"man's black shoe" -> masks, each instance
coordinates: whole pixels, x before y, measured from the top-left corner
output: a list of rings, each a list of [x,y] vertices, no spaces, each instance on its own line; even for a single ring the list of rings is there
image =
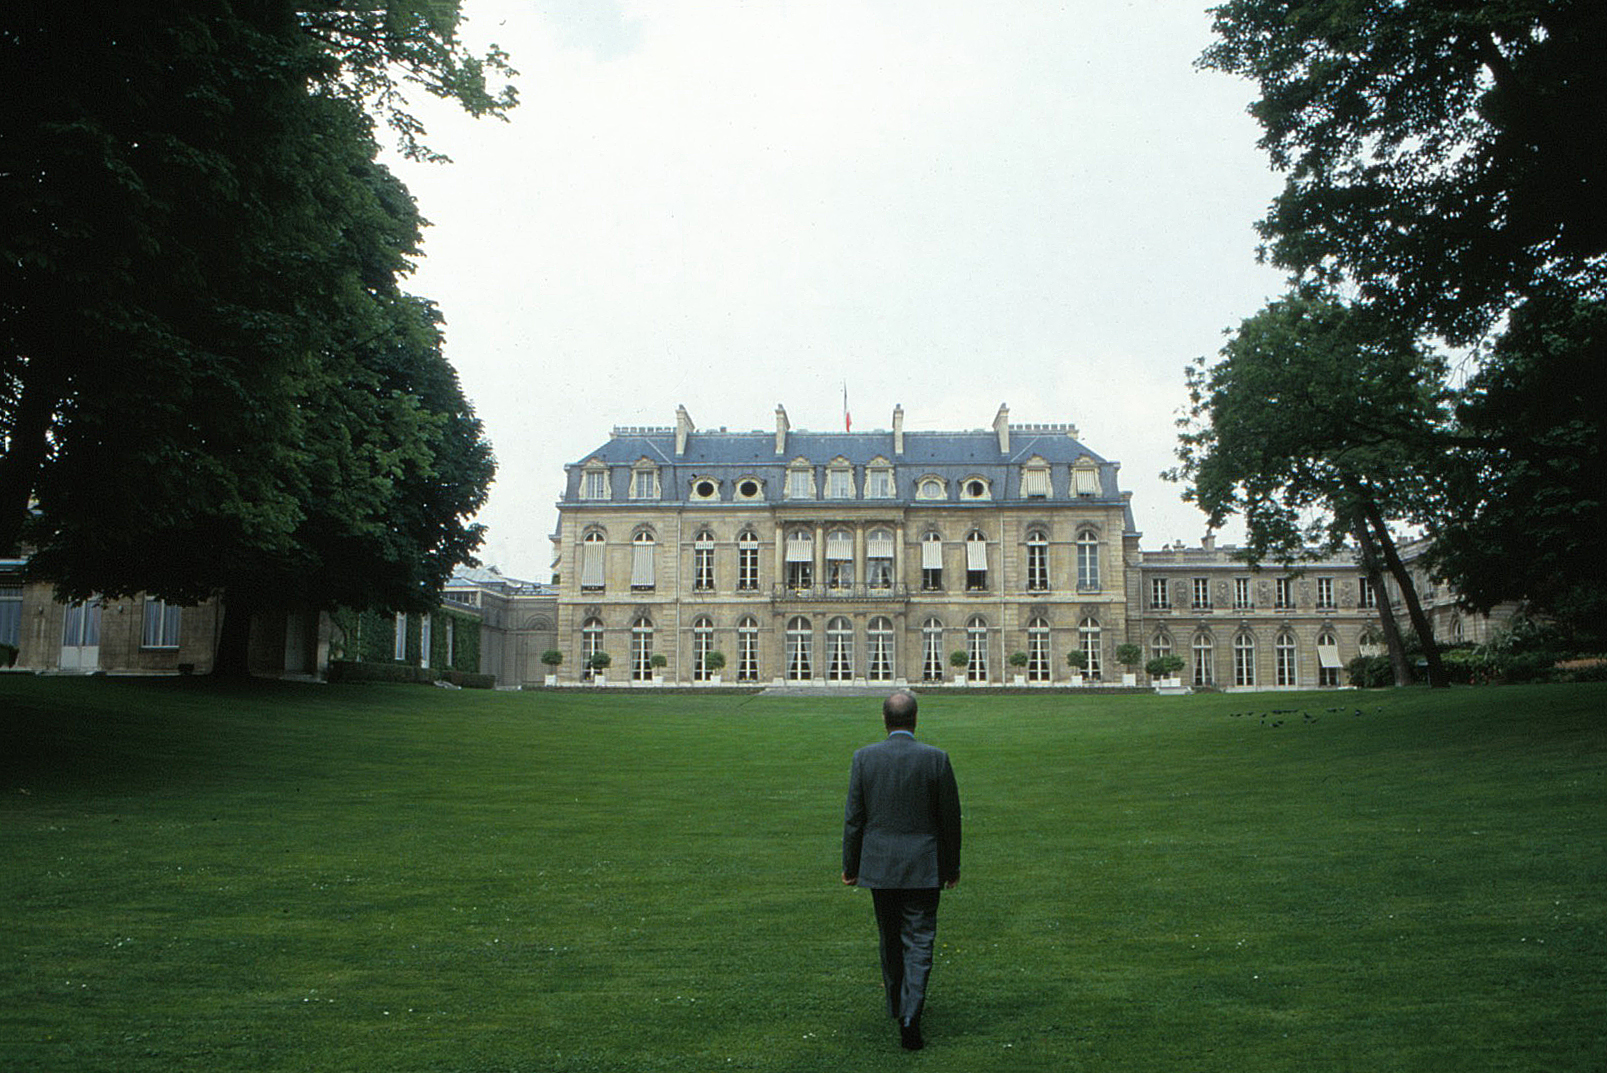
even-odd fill
[[[919,1019],[907,1019],[900,1020],[901,1045],[903,1049],[913,1051],[922,1049],[924,1045]]]

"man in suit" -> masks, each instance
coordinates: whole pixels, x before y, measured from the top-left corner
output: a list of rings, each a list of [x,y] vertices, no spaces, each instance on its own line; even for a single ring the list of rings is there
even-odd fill
[[[903,690],[888,697],[882,706],[887,739],[860,749],[854,754],[845,811],[842,882],[871,889],[880,939],[880,961],[889,1012],[899,1023],[903,1048],[916,1051],[924,1045],[920,1022],[933,955],[940,890],[954,888],[960,877],[961,813],[956,780],[946,752],[915,740],[917,705],[915,695]]]

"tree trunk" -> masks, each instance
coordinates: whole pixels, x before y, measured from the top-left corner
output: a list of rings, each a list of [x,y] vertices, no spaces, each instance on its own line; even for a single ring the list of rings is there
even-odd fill
[[[1357,512],[1353,517],[1353,532],[1361,548],[1362,564],[1374,596],[1396,685],[1401,686],[1409,685],[1412,680],[1411,670],[1407,662],[1403,644],[1379,563],[1376,543],[1365,519]]]
[[[1362,505],[1386,564],[1401,590],[1413,626],[1422,644],[1426,660],[1430,686],[1435,688],[1448,687],[1450,683],[1445,673],[1431,625],[1423,611],[1414,584],[1397,553],[1384,521],[1375,503],[1365,499]]]
[[[212,675],[221,678],[244,679],[250,677],[249,664],[249,647],[252,610],[244,600],[234,599],[228,591],[222,594],[223,619],[213,663]]]

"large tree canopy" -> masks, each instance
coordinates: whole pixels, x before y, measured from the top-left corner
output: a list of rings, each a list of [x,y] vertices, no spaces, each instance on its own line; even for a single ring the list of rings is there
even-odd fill
[[[486,87],[501,58],[469,58],[455,39],[456,4],[411,0],[348,13],[331,4],[260,0],[231,4],[171,1],[109,5],[13,4],[0,17],[0,66],[12,101],[0,132],[0,552],[28,541],[36,569],[68,594],[150,592],[180,601],[226,591],[231,611],[353,603],[400,608],[423,607],[480,539],[469,518],[482,502],[491,474],[489,447],[443,356],[435,311],[399,287],[418,249],[421,222],[408,192],[378,163],[367,105],[403,115],[396,78],[416,80],[478,112],[500,112],[512,99]],[[400,123],[403,141],[422,154],[418,124]]]
[[[1230,0],[1213,10],[1218,39],[1201,64],[1256,80],[1261,93],[1250,109],[1265,131],[1261,143],[1288,180],[1260,227],[1269,259],[1290,271],[1302,294],[1318,287],[1413,336],[1462,349],[1453,414],[1438,428],[1433,484],[1442,496],[1418,518],[1434,537],[1434,568],[1478,611],[1515,599],[1581,627],[1607,609],[1607,576],[1598,568],[1607,552],[1602,465],[1604,353],[1602,304],[1607,298],[1607,144],[1595,119],[1607,110],[1607,70],[1598,53],[1607,35],[1607,5],[1594,0],[1459,0],[1405,4],[1390,0]]]

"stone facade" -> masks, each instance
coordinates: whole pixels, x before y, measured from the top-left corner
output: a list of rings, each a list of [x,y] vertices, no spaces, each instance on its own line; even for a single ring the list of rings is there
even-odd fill
[[[558,647],[565,652],[562,681],[586,681],[586,657],[598,650],[610,656],[608,683],[782,682],[1036,684],[1122,681],[1115,648],[1125,642],[1141,645],[1146,658],[1169,651],[1185,658],[1184,681],[1227,688],[1310,687],[1343,681],[1342,665],[1369,644],[1376,617],[1355,562],[1340,558],[1306,565],[1298,575],[1249,570],[1224,546],[1142,552],[1118,465],[1084,447],[1072,425],[1012,426],[1003,406],[988,429],[954,432],[904,432],[902,409],[894,411],[891,430],[835,433],[795,432],[779,407],[774,432],[698,431],[683,407],[673,428],[618,428],[601,448],[567,467],[556,542]],[[1070,651],[1086,652],[1087,670],[1080,675],[1066,660]],[[724,655],[724,668],[711,667],[710,652]]]

